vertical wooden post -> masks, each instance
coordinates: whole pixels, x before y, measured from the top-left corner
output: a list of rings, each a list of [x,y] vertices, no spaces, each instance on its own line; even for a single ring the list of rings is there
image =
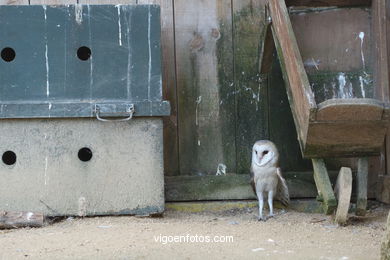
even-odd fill
[[[366,214],[367,198],[367,190],[368,168],[368,159],[367,157],[363,157],[358,159],[357,180],[357,196],[356,211],[356,215],[360,216],[364,216]]]
[[[312,159],[313,168],[314,172],[314,178],[318,191],[319,195],[323,198],[323,203],[324,213],[327,214],[332,214],[332,213],[335,209],[337,205],[336,198],[335,198],[331,184],[326,167],[323,159]]]

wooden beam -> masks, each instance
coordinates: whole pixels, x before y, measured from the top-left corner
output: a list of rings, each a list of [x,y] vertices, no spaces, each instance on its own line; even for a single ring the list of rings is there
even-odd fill
[[[316,7],[328,7],[332,6],[343,7],[364,6],[371,6],[371,0],[286,0],[286,5],[289,6],[295,6]]]
[[[219,176],[212,175],[202,176],[191,176],[187,175],[175,176],[165,176],[165,195],[166,201],[194,201],[221,200],[252,199],[256,199],[255,195],[249,183],[249,173],[247,174],[230,174]],[[290,172],[282,172],[289,188],[291,198],[315,198],[318,194],[317,188],[313,177],[314,175],[312,171],[288,171]],[[335,182],[339,172],[337,171],[328,171],[329,177],[331,184]],[[368,198],[375,198],[375,190],[368,190]]]
[[[250,182],[249,174],[229,174],[227,175],[217,176],[213,175],[201,176],[183,176],[165,177],[165,191],[166,201],[183,201],[206,200],[218,200],[241,199],[257,199],[250,185],[249,180]],[[306,172],[285,172],[283,173],[288,185],[291,198],[314,198],[318,193],[313,177],[313,172],[308,171]],[[330,171],[329,174],[332,181],[336,179],[338,172],[334,171]]]
[[[275,0],[269,2],[269,8],[272,21],[272,29],[277,51],[281,65],[283,76],[287,86],[287,91],[300,143],[302,150],[304,150],[309,122],[314,119],[316,108],[316,104],[313,93],[310,87],[309,82],[303,63],[289,16],[284,0]]]
[[[332,214],[335,209],[337,205],[336,199],[334,195],[332,187],[326,167],[324,162],[323,159],[312,159],[313,168],[314,172],[314,178],[316,186],[318,190],[319,196],[323,199],[323,203],[324,213],[327,214]]]
[[[27,212],[12,212],[0,211],[0,229],[9,229],[13,228],[30,227],[39,227],[43,226],[44,222],[44,218],[43,214],[39,213]]]
[[[368,169],[368,159],[367,157],[363,157],[358,159],[357,180],[357,194],[356,211],[356,215],[360,216],[364,216],[366,214],[367,200],[367,191]]]

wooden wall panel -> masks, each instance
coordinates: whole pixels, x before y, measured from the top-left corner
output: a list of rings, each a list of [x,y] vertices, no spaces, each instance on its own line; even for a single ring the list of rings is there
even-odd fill
[[[347,9],[343,8],[318,12],[300,13],[291,15],[291,20],[298,44],[307,73],[317,73],[318,71],[327,72],[345,72],[357,70],[364,70],[372,68],[371,63],[372,59],[371,48],[371,44],[370,11],[359,8]]]
[[[179,174],[178,139],[177,105],[176,80],[175,55],[175,44],[174,23],[173,0],[138,0],[138,4],[157,4],[161,6],[161,35],[162,63],[163,95],[164,100],[169,100],[171,107],[171,115],[164,118],[164,163],[165,175],[170,176]]]
[[[305,171],[312,170],[312,165],[310,160],[304,159],[303,160],[300,148],[293,118],[286,91],[285,83],[282,77],[282,72],[279,64],[280,64],[276,57],[275,58],[272,67],[271,73],[269,77],[269,124],[270,140],[274,141],[279,150],[280,156],[280,166],[283,171]],[[299,178],[298,174],[295,178]]]
[[[235,118],[232,45],[231,10],[231,2],[227,0],[219,0],[197,1],[175,0],[174,4],[175,10],[176,69],[177,73],[179,149],[181,175],[194,174],[215,174],[219,165],[227,165],[227,172],[236,172],[235,157]]]
[[[239,0],[233,0],[233,33],[234,49],[233,53],[234,57],[234,76],[236,111],[237,115],[236,120],[236,135],[237,173],[242,174],[248,174],[251,161],[251,157],[252,147],[255,141],[269,138],[268,129],[268,106],[267,83],[267,76],[260,74],[259,56],[261,44],[265,36],[265,1]]]

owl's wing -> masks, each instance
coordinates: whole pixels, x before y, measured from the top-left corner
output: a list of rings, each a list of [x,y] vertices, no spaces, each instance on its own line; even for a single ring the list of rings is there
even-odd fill
[[[281,169],[279,168],[277,168],[277,172],[278,182],[276,195],[275,199],[279,200],[283,205],[288,206],[290,202],[289,193],[286,181],[285,180],[282,176]]]
[[[254,178],[254,173],[252,169],[252,167],[250,167],[250,183],[255,194],[256,194],[256,190]]]

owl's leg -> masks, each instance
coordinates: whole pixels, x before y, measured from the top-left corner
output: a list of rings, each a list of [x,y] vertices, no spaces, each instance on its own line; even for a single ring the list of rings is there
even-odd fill
[[[257,192],[258,201],[259,205],[259,214],[258,218],[259,222],[261,220],[265,221],[266,219],[267,218],[263,217],[262,210],[263,212],[263,202],[264,204],[263,199],[264,199],[263,197],[263,193],[261,192]]]
[[[274,216],[273,211],[273,192],[272,190],[268,192],[268,197],[269,213],[269,217],[273,217]]]

